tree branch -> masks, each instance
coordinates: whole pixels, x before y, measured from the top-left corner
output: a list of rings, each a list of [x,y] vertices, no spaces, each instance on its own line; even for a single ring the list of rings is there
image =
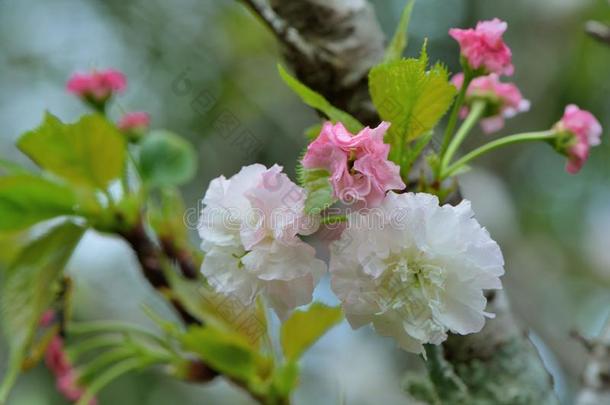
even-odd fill
[[[164,273],[163,263],[167,258],[162,250],[151,240],[144,227],[143,221],[139,220],[131,229],[119,232],[119,235],[124,238],[134,251],[140,264],[142,272],[145,278],[151,285],[163,295],[167,295],[170,285]],[[181,318],[187,324],[200,324],[200,321],[192,316],[183,306],[180,302],[173,298],[170,298],[170,302]],[[183,265],[180,265],[184,276],[188,278],[196,277],[196,273],[191,273],[192,269],[183,270]],[[176,260],[178,263],[186,261],[183,257],[172,257],[169,254],[169,258]]]
[[[302,38],[298,31],[291,27],[281,18],[274,11],[265,0],[242,0],[242,2],[250,8],[252,12],[259,16],[262,20],[280,40],[284,44],[294,52],[298,53],[309,59],[313,59],[314,55],[314,48]]]
[[[368,71],[382,59],[384,50],[384,37],[371,6],[367,1],[335,0],[273,0],[269,3],[265,0],[241,0],[246,4],[260,17],[276,36],[282,48],[283,55],[293,68],[298,78],[313,89],[321,93],[335,105],[357,117],[364,123],[370,125],[378,125],[379,118],[368,95]]]
[[[610,27],[600,22],[596,21],[588,21],[586,24],[585,29],[588,34],[597,40],[610,46]]]
[[[597,339],[589,340],[585,347],[588,349],[590,358],[583,375],[582,380],[584,387],[579,394],[576,403],[578,405],[594,405],[610,403],[610,318],[609,318],[601,334]]]

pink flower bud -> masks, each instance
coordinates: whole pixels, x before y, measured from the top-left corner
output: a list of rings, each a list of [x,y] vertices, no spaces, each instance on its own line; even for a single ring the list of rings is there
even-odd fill
[[[530,106],[530,102],[523,97],[517,86],[511,83],[502,83],[497,74],[491,74],[473,79],[468,88],[466,95],[466,105],[461,112],[462,118],[466,117],[469,111],[469,105],[476,100],[484,100],[487,104],[484,119],[481,120],[482,129],[487,133],[492,133],[504,128],[504,118],[511,118],[521,112],[529,111]],[[453,76],[452,83],[459,89],[462,87],[464,78],[463,72]]]
[[[150,115],[145,112],[129,112],[124,115],[119,121],[117,125],[119,129],[125,132],[134,132],[139,133],[143,132],[147,130],[150,124]]]
[[[40,319],[39,324],[41,327],[50,327],[55,319],[55,311],[51,309],[48,309],[48,310],[44,312]]]
[[[557,148],[560,152],[568,156],[568,162],[566,166],[566,171],[571,174],[576,174],[582,167],[588,158],[590,148],[601,144],[602,127],[595,117],[589,112],[578,108],[577,106],[572,104],[566,107],[563,117],[554,127],[559,133]]]
[[[55,376],[57,389],[65,398],[73,402],[77,401],[81,398],[85,391],[83,387],[78,384],[78,376],[65,352],[62,336],[55,335],[47,347],[45,354],[45,362],[47,366]],[[88,405],[94,405],[98,402],[93,398]]]
[[[59,335],[55,335],[47,347],[45,354],[45,362],[48,368],[56,375],[62,375],[68,372],[71,368],[70,362],[65,353],[63,347],[63,340]]]
[[[461,50],[461,54],[466,60],[471,68],[475,70],[483,69],[484,73],[494,73],[508,75],[512,75],[514,71],[512,63],[512,55],[511,51],[502,39],[503,34],[507,28],[507,23],[496,18],[490,21],[482,21],[478,23],[475,29],[462,29],[454,28],[449,30],[449,34],[459,43]]]
[[[124,74],[114,69],[106,69],[108,70],[96,71],[95,70],[88,74],[75,73],[68,81],[66,86],[67,91],[80,97],[91,101],[95,103],[104,103],[115,93],[123,92],[126,87],[126,78]]]
[[[383,121],[378,127],[373,129],[366,127],[354,136],[340,123],[334,124],[326,122],[318,138],[309,145],[302,162],[305,168],[319,168],[327,170],[331,173],[330,180],[333,187],[333,196],[346,203],[355,203],[364,204],[369,207],[379,206],[387,191],[396,189],[400,190],[405,188],[405,184],[401,178],[399,166],[388,160],[389,145],[383,143],[383,138],[390,124]]]

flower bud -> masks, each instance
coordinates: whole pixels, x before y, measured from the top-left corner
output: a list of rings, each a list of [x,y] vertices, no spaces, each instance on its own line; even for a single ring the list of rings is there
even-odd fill
[[[95,70],[88,74],[75,73],[68,81],[66,87],[67,91],[78,96],[87,102],[95,109],[103,111],[107,102],[115,93],[119,93],[124,91],[126,87],[126,78],[124,74],[114,69],[106,69],[108,70],[97,71]]]
[[[137,142],[144,135],[148,129],[150,124],[150,115],[145,112],[129,112],[122,117],[117,124],[118,128],[127,135],[129,140],[133,142]]]
[[[587,160],[589,155],[590,147],[599,145],[601,142],[602,127],[595,117],[589,112],[578,108],[577,106],[572,104],[566,107],[563,117],[554,127],[558,134],[554,145],[557,150],[568,157],[568,162],[566,166],[566,171],[571,174],[577,174]]]
[[[489,21],[480,21],[477,25],[475,29],[460,29],[456,28],[450,29],[449,34],[459,43],[461,50],[461,56],[469,68],[484,75],[491,73],[502,74],[510,76],[514,71],[514,67],[512,64],[512,55],[511,51],[502,39],[503,34],[507,28],[507,23],[496,18]]]

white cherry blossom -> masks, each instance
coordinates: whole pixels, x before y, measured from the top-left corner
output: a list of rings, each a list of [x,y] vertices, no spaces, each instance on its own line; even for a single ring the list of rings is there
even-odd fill
[[[483,289],[502,289],[500,277],[503,273],[503,259],[499,246],[491,239],[489,234],[474,218],[469,201],[464,201],[455,207],[448,205],[440,206],[437,197],[427,194],[398,194],[390,192],[379,208],[371,211],[349,214],[347,227],[340,239],[331,245],[330,270],[333,290],[340,299],[349,323],[355,329],[371,322],[379,334],[393,337],[403,349],[417,353],[423,353],[423,343],[439,344],[447,338],[447,333],[469,334],[480,331],[484,326],[485,318],[494,316],[485,312],[486,302]]]
[[[204,206],[198,229],[202,242],[201,247],[206,253],[201,270],[212,287],[218,292],[236,297],[245,305],[250,305],[259,293],[264,295],[279,316],[283,318],[295,307],[309,303],[315,286],[326,269],[325,263],[315,257],[315,249],[301,240],[299,236],[312,233],[317,228],[303,212],[306,192],[290,180],[277,164],[268,169],[259,163],[241,168],[240,172],[228,179],[222,176],[212,180],[203,200]]]

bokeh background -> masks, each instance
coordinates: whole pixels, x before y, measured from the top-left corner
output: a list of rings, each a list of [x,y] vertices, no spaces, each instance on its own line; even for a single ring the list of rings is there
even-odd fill
[[[302,131],[317,119],[278,79],[275,65],[279,60],[277,44],[265,28],[236,1],[226,0],[0,0],[0,157],[28,164],[13,145],[19,134],[39,124],[46,109],[65,120],[74,120],[87,109],[63,89],[71,72],[108,67],[119,68],[129,76],[128,92],[114,104],[110,114],[117,119],[123,111],[144,110],[152,114],[154,127],[171,129],[195,143],[200,161],[197,178],[183,189],[189,207],[195,210],[210,180],[220,174],[231,175],[250,162],[279,163],[293,174],[295,161],[306,142]],[[590,161],[577,177],[564,173],[564,159],[545,145],[514,146],[479,160],[472,171],[461,178],[465,196],[472,200],[477,216],[503,248],[507,263],[504,284],[517,317],[524,323],[552,372],[562,403],[571,404],[586,359],[583,347],[568,334],[574,329],[589,337],[596,335],[607,318],[610,304],[610,131],[605,132],[605,144],[593,150]],[[457,45],[447,36],[448,28],[472,26],[477,20],[498,17],[509,22],[507,40],[513,50],[516,82],[533,105],[531,111],[509,121],[503,134],[550,127],[561,116],[564,105],[573,102],[591,111],[610,129],[610,49],[584,35],[583,25],[589,19],[610,21],[610,7],[605,0],[420,0],[415,7],[408,54],[415,54],[426,36],[432,60],[442,60],[454,72],[459,70]],[[391,340],[378,337],[366,328],[355,332],[343,323],[320,341],[305,357],[302,383],[296,395],[296,404],[392,404],[407,403],[400,387],[406,369],[421,368],[420,360],[397,350]],[[89,232],[68,267],[77,284],[75,314],[78,319],[120,319],[147,324],[140,305],[146,303],[172,316],[141,278],[133,255],[123,242]],[[204,387],[172,381],[153,371],[125,377],[109,386],[100,396],[101,404],[146,404],[251,403],[246,396],[220,380]],[[10,405],[64,404],[48,371],[40,366],[22,377],[12,396]],[[391,36],[404,0],[379,0],[373,2],[385,33]],[[241,148],[220,132],[219,122],[233,121],[233,129],[255,139],[255,147]],[[335,303],[325,280],[315,293],[322,302]],[[1,240],[0,261],[11,254],[14,240]],[[486,138],[478,132],[466,142],[469,149]],[[0,349],[0,376],[4,371],[6,352]]]

